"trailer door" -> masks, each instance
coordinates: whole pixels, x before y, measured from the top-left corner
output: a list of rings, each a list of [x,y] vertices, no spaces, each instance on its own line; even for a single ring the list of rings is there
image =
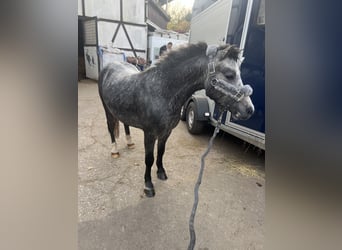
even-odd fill
[[[243,54],[244,60],[241,66],[241,77],[245,85],[246,84],[250,84],[253,89],[253,94],[251,98],[255,107],[255,112],[249,120],[245,121],[235,121],[231,120],[231,123],[241,125],[250,129],[252,129],[265,134],[265,9],[264,0],[254,0],[253,3],[245,41],[243,47]],[[236,40],[241,36],[237,31],[231,39]]]

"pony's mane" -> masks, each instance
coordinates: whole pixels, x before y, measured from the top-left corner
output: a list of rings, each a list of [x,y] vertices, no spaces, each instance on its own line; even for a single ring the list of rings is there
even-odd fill
[[[161,57],[159,61],[156,63],[156,67],[165,68],[173,67],[173,66],[182,62],[189,58],[196,56],[206,54],[207,44],[204,42],[198,42],[200,43],[182,45],[175,49],[170,51],[166,55]],[[242,51],[234,45],[225,44],[218,47],[218,53],[223,53],[221,58],[228,57],[236,61],[238,60],[239,54]]]
[[[177,48],[172,50],[169,52],[164,56],[163,55],[157,63],[156,61],[156,67],[166,68],[173,67],[174,65],[184,61],[189,58],[200,55],[204,53],[204,55],[207,47],[207,44],[203,42],[198,42],[200,43],[182,45]]]
[[[236,61],[238,60],[240,52],[241,52],[240,48],[239,48],[235,45],[226,44],[218,47],[218,51],[228,51],[224,53],[223,57],[227,57]]]

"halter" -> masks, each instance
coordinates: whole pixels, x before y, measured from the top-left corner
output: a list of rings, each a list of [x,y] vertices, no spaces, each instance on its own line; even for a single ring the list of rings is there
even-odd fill
[[[233,102],[229,102],[229,106],[233,104],[235,102],[239,102],[245,97],[252,95],[253,91],[253,90],[250,85],[244,85],[240,87],[237,87],[233,85],[222,79],[220,79],[216,78],[215,64],[214,59],[217,53],[217,46],[215,45],[209,45],[206,50],[206,54],[209,58],[208,69],[208,81],[210,86],[215,90],[219,92],[225,96],[229,96],[230,98]]]

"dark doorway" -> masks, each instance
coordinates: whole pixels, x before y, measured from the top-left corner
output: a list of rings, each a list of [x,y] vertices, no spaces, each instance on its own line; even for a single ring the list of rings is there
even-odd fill
[[[84,27],[82,17],[78,17],[78,81],[79,81],[86,78],[86,74],[84,56]]]

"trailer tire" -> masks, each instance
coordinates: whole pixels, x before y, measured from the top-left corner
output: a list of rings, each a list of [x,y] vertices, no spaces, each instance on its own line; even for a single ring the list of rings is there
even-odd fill
[[[185,104],[184,104],[181,109],[180,118],[182,121],[186,121],[186,108]]]
[[[199,121],[198,119],[198,115],[195,103],[193,102],[191,102],[188,106],[186,112],[186,123],[188,131],[192,134],[198,134],[202,132],[205,124],[204,123],[203,121]]]

